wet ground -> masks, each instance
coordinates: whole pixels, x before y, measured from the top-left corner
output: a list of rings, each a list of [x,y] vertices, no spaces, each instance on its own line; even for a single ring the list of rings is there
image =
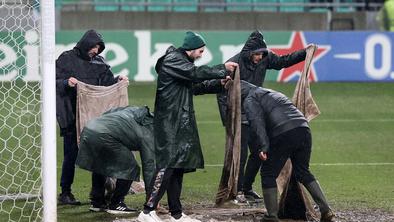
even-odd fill
[[[227,222],[231,221],[244,222],[256,222],[261,220],[265,210],[264,208],[247,206],[227,206],[224,208],[216,208],[212,206],[196,206],[190,207],[185,207],[184,212],[193,218],[198,219],[204,222]],[[337,222],[394,222],[394,213],[389,213],[382,210],[376,209],[356,209],[354,210],[348,210],[344,211],[338,210],[335,211],[336,217]],[[132,219],[128,218],[120,219],[114,221],[118,222],[133,222],[137,221],[136,218]],[[165,222],[169,222],[170,216],[167,214],[158,214]],[[286,219],[280,221],[287,222],[299,222],[305,220],[290,220]],[[138,217],[138,214],[134,216],[134,217]]]

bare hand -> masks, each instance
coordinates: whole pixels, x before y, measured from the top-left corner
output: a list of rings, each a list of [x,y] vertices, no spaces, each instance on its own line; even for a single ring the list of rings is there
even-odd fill
[[[232,80],[233,79],[229,76],[225,76],[227,77],[225,79],[221,79],[221,85],[225,85],[227,82]]]
[[[223,65],[225,65],[226,70],[232,72],[238,67],[238,63],[231,62],[227,62]]]
[[[68,85],[71,87],[75,87],[76,84],[77,86],[78,80],[76,78],[72,77],[71,76],[68,80]]]
[[[267,160],[268,156],[266,152],[260,152],[259,154],[259,158],[264,161]]]
[[[310,43],[310,45],[309,43],[305,49],[310,49],[308,48],[316,47],[316,50],[318,48],[316,44]]]
[[[118,81],[127,81],[128,82],[129,81],[127,76],[121,75],[119,75]]]

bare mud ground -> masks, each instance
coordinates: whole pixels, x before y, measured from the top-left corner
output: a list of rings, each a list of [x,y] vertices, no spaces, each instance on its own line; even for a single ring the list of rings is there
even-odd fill
[[[204,222],[227,222],[231,221],[242,222],[256,222],[261,220],[265,210],[264,208],[261,208],[246,206],[235,208],[216,208],[212,206],[201,205],[199,206],[186,206],[184,210],[185,213],[193,218],[198,219]],[[377,209],[356,209],[354,210],[349,210],[343,211],[339,210],[335,210],[336,218],[337,222],[394,222],[394,214],[390,213]],[[129,219],[124,218],[115,220],[117,222],[133,222],[137,221],[136,218],[132,219],[128,218]],[[169,214],[159,214],[160,218],[162,218],[164,222],[169,222],[170,217]],[[280,220],[286,222],[300,222],[303,220]],[[134,216],[137,217],[138,213]]]

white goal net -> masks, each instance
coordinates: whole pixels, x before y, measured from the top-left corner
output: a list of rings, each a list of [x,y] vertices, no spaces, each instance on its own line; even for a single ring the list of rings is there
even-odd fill
[[[41,43],[40,28],[40,5],[38,0],[0,0],[0,122],[0,221],[38,221],[43,218],[42,177],[41,167],[42,155],[42,145],[41,134],[42,130],[41,111],[42,104],[41,95],[42,83],[40,75],[41,69],[40,63],[42,58],[40,47]]]

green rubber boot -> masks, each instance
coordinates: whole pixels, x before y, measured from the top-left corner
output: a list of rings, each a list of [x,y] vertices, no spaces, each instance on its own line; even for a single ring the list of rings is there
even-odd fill
[[[270,188],[268,189],[264,189],[263,192],[263,196],[265,205],[267,212],[264,216],[262,220],[262,222],[279,222],[278,215],[279,205],[278,207],[277,192],[277,188]]]
[[[321,214],[321,222],[334,222],[335,220],[335,216],[331,209],[330,208],[328,203],[318,182],[316,180],[306,185],[305,186],[311,195],[314,201],[319,207]]]

